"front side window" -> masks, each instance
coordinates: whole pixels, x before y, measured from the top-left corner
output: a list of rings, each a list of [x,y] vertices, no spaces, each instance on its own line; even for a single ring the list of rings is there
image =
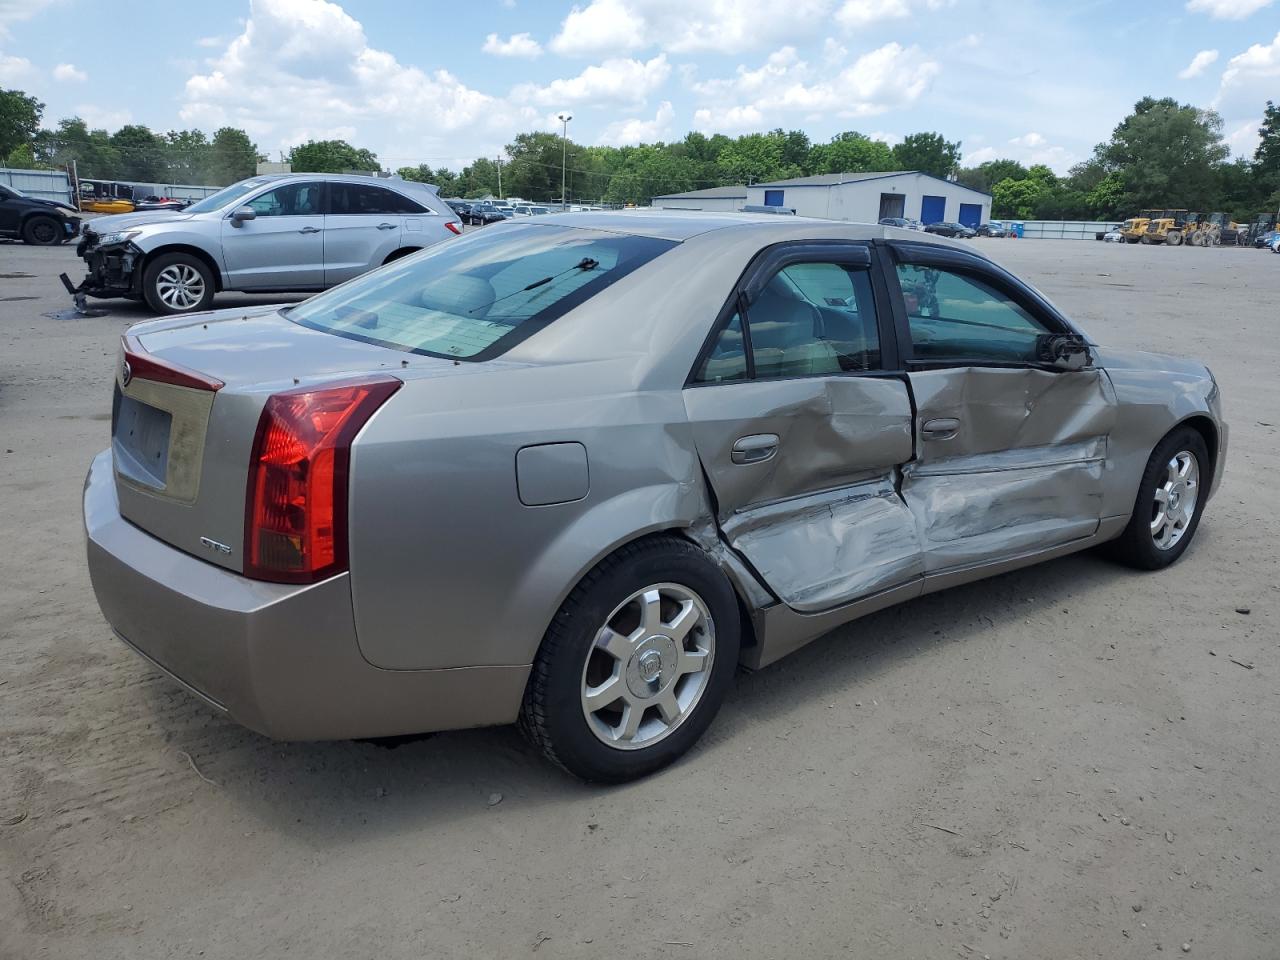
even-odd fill
[[[899,265],[897,271],[908,317],[914,359],[929,361],[964,361],[1010,363],[1037,361],[1037,336],[1050,331],[1031,314],[1002,291],[976,276],[931,266]]]
[[[675,245],[672,241],[556,226],[526,224],[472,234],[458,241],[438,245],[317,296],[287,310],[287,318],[308,327],[401,350],[458,359],[485,360],[498,355]]]
[[[817,261],[792,264],[776,272],[746,309],[746,336],[737,313],[717,336],[693,382],[714,383],[746,379],[748,369],[753,369],[756,380],[831,375],[877,369],[880,362],[879,335],[869,272],[867,267]],[[750,368],[745,356],[744,339],[750,342]]]
[[[323,212],[320,201],[320,196],[323,184],[319,182],[297,182],[283,185],[259,195],[245,204],[253,209],[258,217],[319,215]]]
[[[262,179],[250,179],[229,186],[187,207],[184,213],[205,213],[221,209],[246,196],[269,181]]]

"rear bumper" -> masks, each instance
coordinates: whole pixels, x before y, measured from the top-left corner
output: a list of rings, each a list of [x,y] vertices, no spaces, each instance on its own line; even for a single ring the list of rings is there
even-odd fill
[[[493,666],[395,672],[374,667],[362,658],[356,640],[348,575],[344,574],[314,585],[297,586],[255,582],[186,554],[140,530],[120,516],[109,450],[95,457],[86,481],[83,501],[89,571],[94,591],[104,616],[121,639],[196,694],[243,725],[274,738],[293,740],[340,739],[383,736],[509,723],[516,719],[530,666]]]

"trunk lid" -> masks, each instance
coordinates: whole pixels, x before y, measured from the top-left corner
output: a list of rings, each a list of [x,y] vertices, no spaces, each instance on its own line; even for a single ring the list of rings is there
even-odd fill
[[[121,514],[135,525],[182,550],[237,572],[244,569],[243,544],[249,464],[257,424],[268,397],[273,393],[355,377],[389,373],[402,380],[467,372],[478,373],[484,364],[455,365],[450,361],[406,353],[306,328],[288,321],[275,307],[220,311],[137,324],[125,334],[116,366],[112,423],[113,462]]]

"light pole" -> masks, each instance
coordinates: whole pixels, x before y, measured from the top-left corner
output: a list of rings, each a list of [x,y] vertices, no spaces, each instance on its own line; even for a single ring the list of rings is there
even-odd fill
[[[567,125],[569,121],[573,119],[572,115],[564,111],[556,116],[562,123],[562,188],[561,193],[562,207],[562,211],[567,209],[566,183],[567,161]]]

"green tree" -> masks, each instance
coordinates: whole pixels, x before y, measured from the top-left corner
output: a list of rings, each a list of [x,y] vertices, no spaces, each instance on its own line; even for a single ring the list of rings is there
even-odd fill
[[[896,166],[901,170],[913,170],[946,179],[954,175],[958,169],[961,152],[961,142],[948,142],[941,134],[928,132],[910,134],[900,143],[893,147],[893,155]]]
[[[203,132],[199,130],[168,131],[165,136],[167,163],[169,171],[168,177],[171,182],[183,184],[203,184],[209,179],[209,170],[211,145]]]
[[[119,155],[119,166],[115,174],[116,178],[129,181],[156,182],[167,179],[169,172],[167,142],[144,125],[125,125],[111,135],[110,142]]]
[[[892,169],[895,163],[892,149],[886,144],[854,131],[846,131],[835,136],[828,143],[816,145],[811,150],[811,168],[814,173],[831,173],[887,171]]]
[[[0,165],[16,169],[39,169],[40,165],[35,156],[31,143],[23,143],[9,152],[8,156],[0,157]]]
[[[1012,159],[998,159],[984,162],[976,166],[959,170],[957,180],[960,184],[985,193],[991,193],[995,185],[1005,179],[1021,180],[1027,178],[1028,172],[1024,165]]]
[[[1212,209],[1218,198],[1217,171],[1230,152],[1221,137],[1222,121],[1217,113],[1182,104],[1171,98],[1157,99],[1146,97],[1136,103],[1134,110],[1114,129],[1110,140],[1095,149],[1095,157],[1109,171],[1119,172],[1124,186],[1126,208],[1181,207],[1196,210]]]
[[[436,185],[439,196],[452,197],[457,191],[459,175],[442,166],[434,170],[429,164],[420,164],[414,167],[401,167],[396,172],[402,179]]]
[[[228,185],[251,176],[256,172],[257,163],[265,159],[244,131],[238,128],[224,127],[216,131],[209,147],[206,174],[206,179],[213,185]]]
[[[30,145],[39,127],[45,105],[34,97],[30,96],[19,90],[0,89],[0,157],[5,156],[23,145]]]
[[[1269,212],[1276,210],[1276,204],[1271,202],[1270,193],[1280,189],[1280,107],[1268,100],[1264,109],[1264,115],[1259,127],[1259,142],[1253,157],[1252,170],[1256,183],[1259,204],[1269,205]]]
[[[288,160],[294,172],[324,172],[331,173],[377,171],[380,167],[376,155],[367,149],[355,147],[344,140],[309,141],[290,150]]]
[[[1006,178],[995,185],[992,192],[992,216],[998,218],[1031,219],[1035,211],[1036,205],[1040,203],[1046,191],[1046,187],[1041,181],[1029,178],[1018,179]]]
[[[1107,174],[1092,187],[1085,195],[1089,216],[1110,219],[1121,216],[1124,209],[1124,186],[1122,177],[1116,171]]]
[[[109,134],[104,129],[90,130],[82,119],[73,117],[60,120],[55,130],[38,130],[33,138],[34,151],[38,162],[51,167],[64,167],[75,162],[77,175],[82,179],[117,179],[121,163],[119,151],[112,145]]]
[[[723,148],[718,157],[718,164],[726,178],[733,183],[756,183],[805,175],[804,167],[786,161],[788,154],[794,156],[794,150],[789,149],[788,135],[780,129],[766,133],[747,134],[732,141]]]

